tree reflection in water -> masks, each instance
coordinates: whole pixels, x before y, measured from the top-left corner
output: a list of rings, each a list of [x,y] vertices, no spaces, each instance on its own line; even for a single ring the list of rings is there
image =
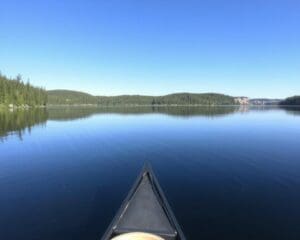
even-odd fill
[[[88,118],[94,115],[107,114],[133,115],[156,114],[163,114],[175,117],[187,118],[192,117],[199,117],[216,118],[236,113],[246,113],[250,111],[259,111],[261,112],[271,110],[284,111],[289,114],[292,114],[296,116],[300,116],[300,108],[290,107],[267,107],[263,106],[258,107],[240,106],[159,106],[161,107],[155,106],[117,107],[107,107],[85,106],[79,106],[75,107],[60,107],[38,108],[34,108],[27,110],[18,109],[13,111],[7,110],[0,110],[0,140],[5,140],[10,135],[17,135],[21,141],[22,137],[26,131],[30,133],[32,126],[41,125],[45,124],[47,120],[62,121],[70,121],[79,119]]]

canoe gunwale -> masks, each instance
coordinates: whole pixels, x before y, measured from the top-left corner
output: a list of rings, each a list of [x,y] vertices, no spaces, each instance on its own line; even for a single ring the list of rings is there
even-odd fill
[[[115,236],[114,234],[116,231],[118,236],[119,232],[115,230],[119,221],[122,217],[132,198],[143,178],[146,175],[148,175],[154,194],[157,195],[157,199],[168,219],[170,223],[176,232],[175,236],[176,235],[175,239],[178,240],[186,240],[186,239],[177,221],[173,212],[172,211],[170,206],[154,173],[150,164],[146,163],[134,183],[127,195],[109,226],[100,240],[108,240]],[[156,232],[146,231],[149,233],[154,234],[158,234],[165,238],[166,240],[174,238],[174,236],[168,233],[161,231],[154,231]],[[141,231],[141,229],[133,229],[129,228],[125,230],[132,232]]]

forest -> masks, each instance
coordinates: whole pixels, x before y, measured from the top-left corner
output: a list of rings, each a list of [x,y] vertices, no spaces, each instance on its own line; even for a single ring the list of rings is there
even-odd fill
[[[32,86],[29,82],[24,83],[20,75],[14,78],[9,78],[1,74],[0,75],[0,106],[27,107],[53,105],[90,105],[113,106],[125,106],[144,105],[148,106],[167,105],[234,105],[235,103],[233,97],[221,94],[209,93],[200,94],[184,93],[178,93],[161,96],[124,95],[116,96],[94,96],[83,92],[66,90],[51,90],[47,91],[43,88]]]
[[[280,101],[280,105],[295,105],[300,106],[300,96],[295,96],[287,98],[281,102]]]
[[[211,93],[198,94],[186,93],[179,93],[171,94],[163,96],[153,96],[131,95],[109,96],[94,96],[86,93],[74,91],[64,90],[52,90],[48,92],[48,105],[79,105],[84,104],[88,105],[115,106],[120,106],[124,105],[131,106],[137,105],[141,106],[145,105],[146,106],[171,105],[236,105],[233,97],[221,94]]]
[[[14,78],[9,78],[4,75],[0,74],[0,106],[10,106],[19,107],[21,106],[25,107],[41,106],[45,106],[47,102],[47,92],[43,88],[37,87],[32,86],[29,82],[24,83],[20,74]]]

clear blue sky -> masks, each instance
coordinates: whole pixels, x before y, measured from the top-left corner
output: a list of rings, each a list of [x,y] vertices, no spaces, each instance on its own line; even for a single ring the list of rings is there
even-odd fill
[[[252,97],[284,97],[300,93],[300,0],[294,0],[209,0],[205,1],[149,0],[141,0],[53,1],[24,1],[2,0],[0,8],[0,71],[10,77],[20,73],[25,79],[30,78],[31,83],[51,89],[69,89],[80,90],[99,95],[138,94],[158,95],[174,92],[218,92],[236,96],[241,95]]]

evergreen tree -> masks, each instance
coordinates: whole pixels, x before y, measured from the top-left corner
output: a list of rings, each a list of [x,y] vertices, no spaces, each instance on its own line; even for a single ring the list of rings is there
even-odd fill
[[[46,105],[47,101],[47,93],[44,89],[37,87],[32,86],[28,81],[26,84],[22,81],[22,76],[20,75],[16,76],[16,78],[9,78],[4,75],[0,74],[0,105],[7,105],[12,104],[18,106],[24,105],[33,106],[37,106]]]

